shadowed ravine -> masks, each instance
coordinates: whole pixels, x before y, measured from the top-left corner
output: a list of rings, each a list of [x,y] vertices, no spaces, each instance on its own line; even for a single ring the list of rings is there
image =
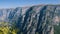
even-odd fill
[[[0,34],[57,34],[58,33],[59,34],[59,32],[55,32],[60,30],[56,30],[58,29],[55,27],[60,26],[59,21],[60,23],[60,5],[35,5],[37,6],[25,7],[20,7],[7,9],[0,9]]]

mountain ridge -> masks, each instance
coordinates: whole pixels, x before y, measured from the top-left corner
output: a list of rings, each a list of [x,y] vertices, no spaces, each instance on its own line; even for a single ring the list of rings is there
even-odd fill
[[[38,33],[38,34],[54,34],[53,27],[54,27],[54,25],[57,25],[57,24],[59,25],[60,19],[59,18],[60,18],[60,5],[35,5],[35,6],[30,6],[30,7],[18,7],[13,9],[0,9],[0,21],[8,23],[9,26],[9,28],[16,29],[20,30],[17,33],[15,32],[16,34],[21,34],[21,31],[23,34],[37,34]],[[14,27],[14,28],[13,27]],[[51,31],[52,31],[52,32]],[[53,33],[52,33],[53,32]]]

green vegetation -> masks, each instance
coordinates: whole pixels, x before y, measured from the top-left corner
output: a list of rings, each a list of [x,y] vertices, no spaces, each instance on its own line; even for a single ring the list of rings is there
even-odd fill
[[[59,26],[56,26],[55,24],[54,29],[54,34],[60,34],[60,23]]]
[[[14,26],[10,28],[9,27],[8,23],[9,25],[9,23],[4,22],[0,22],[0,34],[17,34],[17,33],[19,30],[15,28],[14,30],[14,27],[16,26]]]
[[[39,34],[37,31],[36,34]]]

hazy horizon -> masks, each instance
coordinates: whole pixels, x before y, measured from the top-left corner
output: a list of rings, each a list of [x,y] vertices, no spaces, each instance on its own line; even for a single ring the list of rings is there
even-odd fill
[[[60,4],[60,0],[0,0],[0,8],[12,8],[21,7],[34,5],[45,4]]]

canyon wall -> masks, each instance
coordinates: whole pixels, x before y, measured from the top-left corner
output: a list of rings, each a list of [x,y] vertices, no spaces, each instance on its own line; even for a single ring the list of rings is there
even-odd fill
[[[7,9],[0,9],[0,21],[1,23],[0,23],[0,27],[4,26],[5,28],[6,26],[10,29],[18,29],[18,31],[14,33],[19,34],[54,34],[54,25],[57,25],[58,27],[60,20],[60,5],[35,5],[37,6],[24,7],[20,7]],[[1,24],[3,22],[5,23],[3,24]],[[6,24],[7,23],[9,24]]]

